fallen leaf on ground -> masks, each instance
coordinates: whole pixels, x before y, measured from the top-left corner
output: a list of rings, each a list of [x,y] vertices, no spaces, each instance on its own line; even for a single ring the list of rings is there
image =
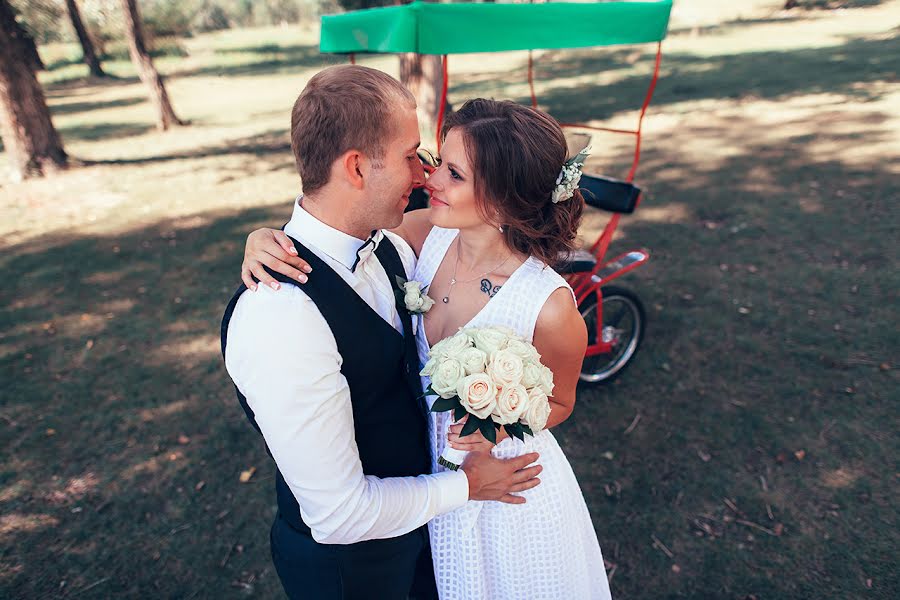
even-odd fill
[[[256,471],[256,467],[250,467],[249,469],[241,472],[239,479],[240,483],[248,483]]]

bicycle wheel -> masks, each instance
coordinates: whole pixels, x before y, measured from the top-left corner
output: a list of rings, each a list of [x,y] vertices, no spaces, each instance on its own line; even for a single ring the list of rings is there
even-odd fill
[[[604,341],[612,342],[612,352],[584,357],[580,380],[589,383],[609,382],[619,376],[637,352],[644,334],[646,319],[643,304],[633,292],[616,286],[605,286],[601,288],[603,325],[600,331]],[[598,343],[597,311],[597,295],[595,291],[583,301],[579,309],[587,325],[589,346]]]

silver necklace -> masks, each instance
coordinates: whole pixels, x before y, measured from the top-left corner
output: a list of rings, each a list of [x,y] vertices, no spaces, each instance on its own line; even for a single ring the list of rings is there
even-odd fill
[[[454,285],[458,283],[468,283],[485,277],[493,273],[508,262],[513,253],[511,253],[498,265],[476,277],[466,280],[459,281],[455,278],[458,270],[460,257],[459,248],[459,237],[456,238],[457,248],[457,255],[453,275],[450,280],[448,289],[446,294],[442,299],[443,303],[448,304],[450,300],[450,296]]]

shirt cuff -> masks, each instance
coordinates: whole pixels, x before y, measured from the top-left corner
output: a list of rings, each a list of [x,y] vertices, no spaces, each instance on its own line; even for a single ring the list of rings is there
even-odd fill
[[[432,475],[439,489],[438,499],[439,498],[435,514],[438,515],[452,511],[463,506],[468,502],[469,496],[469,489],[468,478],[463,470],[452,471],[452,470]]]

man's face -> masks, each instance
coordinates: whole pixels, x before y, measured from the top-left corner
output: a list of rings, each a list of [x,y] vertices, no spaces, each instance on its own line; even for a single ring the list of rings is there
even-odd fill
[[[373,228],[391,228],[399,226],[402,221],[403,213],[409,202],[409,196],[413,189],[424,184],[425,177],[423,167],[416,153],[420,140],[417,118],[415,109],[401,104],[393,112],[397,125],[392,138],[386,143],[384,156],[372,170],[368,185],[369,191],[368,198]]]

